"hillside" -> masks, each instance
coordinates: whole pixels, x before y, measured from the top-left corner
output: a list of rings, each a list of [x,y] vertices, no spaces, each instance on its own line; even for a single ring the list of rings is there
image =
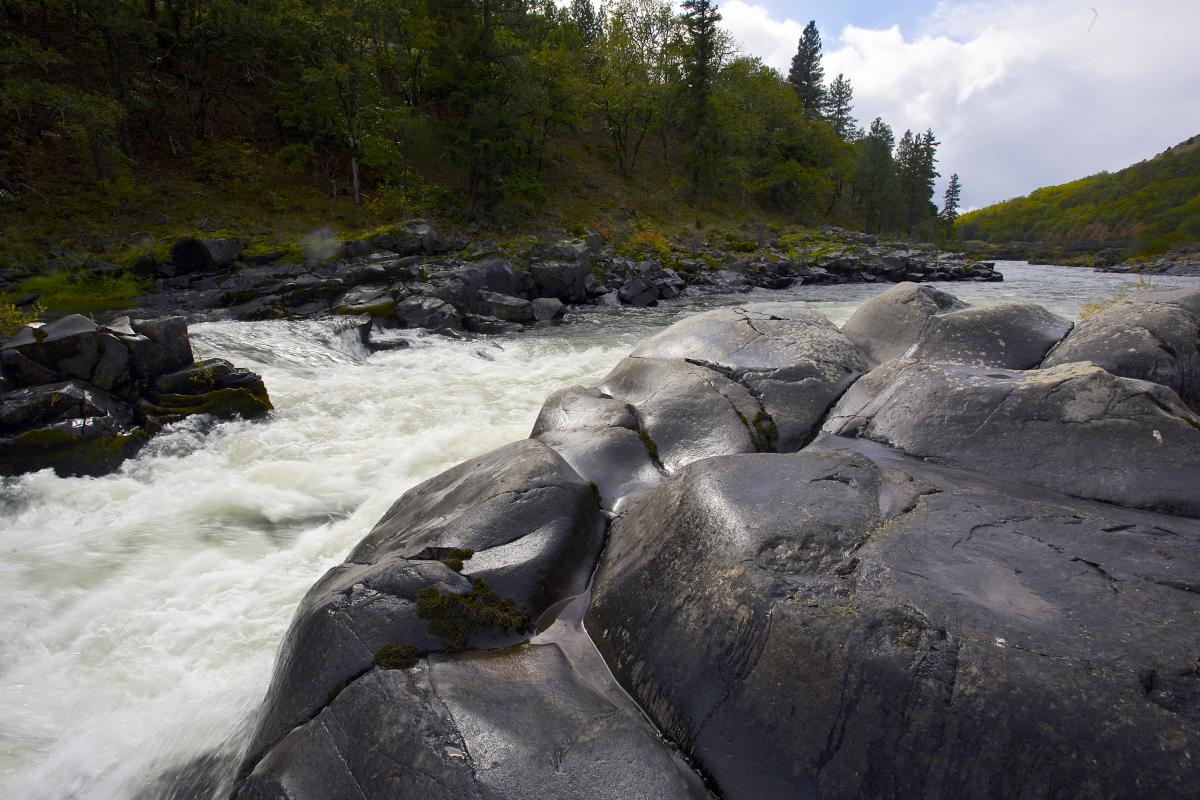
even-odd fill
[[[677,10],[668,0],[614,0],[601,15],[585,0],[565,5],[531,0],[320,0],[173,2],[166,0],[9,0],[0,4],[0,290],[34,272],[129,265],[185,234],[232,236],[259,252],[295,252],[299,240],[317,227],[351,239],[400,220],[425,216],[447,229],[502,239],[550,230],[672,233],[686,227],[803,226],[830,223],[926,240],[944,231],[932,202],[936,139],[932,133],[897,136],[880,119],[862,136],[850,115],[850,85],[844,81],[836,103],[809,103],[824,86],[802,87],[733,46],[711,1]]]
[[[961,215],[957,228],[961,240],[994,243],[1036,243],[1057,247],[1066,252],[1093,252],[1106,248],[1120,248],[1125,255],[1154,255],[1200,242],[1200,136],[1196,136],[1154,157],[1114,173],[1102,173],[1061,185],[1042,188],[1024,196]]]

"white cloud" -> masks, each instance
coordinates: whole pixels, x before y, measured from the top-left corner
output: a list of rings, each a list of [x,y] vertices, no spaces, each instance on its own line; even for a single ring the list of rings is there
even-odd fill
[[[981,205],[1107,169],[1117,169],[1150,156],[1200,131],[1200,63],[1195,43],[1200,40],[1200,4],[1190,0],[1145,0],[1137,3],[1112,0],[1009,0],[1002,2],[941,1],[934,12],[908,31],[895,26],[880,31],[849,25],[837,35],[824,32],[826,75],[847,74],[855,88],[855,113],[864,124],[880,115],[898,131],[932,127],[941,142],[941,171],[957,171],[963,180],[965,206]],[[721,4],[726,26],[748,51],[786,72],[804,23],[773,19],[764,6],[738,0]]]

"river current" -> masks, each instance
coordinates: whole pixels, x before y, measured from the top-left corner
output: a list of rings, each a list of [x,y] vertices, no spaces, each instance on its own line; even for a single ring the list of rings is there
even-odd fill
[[[4,481],[0,489],[0,797],[29,800],[191,797],[226,783],[270,678],[275,653],[301,595],[329,568],[339,562],[404,490],[456,463],[527,435],[545,395],[562,386],[596,381],[642,339],[684,316],[707,308],[758,301],[803,301],[841,324],[861,302],[888,287],[884,285],[846,285],[682,299],[651,309],[589,309],[571,313],[571,323],[508,336],[463,340],[413,333],[410,348],[369,354],[334,320],[200,323],[190,328],[197,357],[221,356],[263,374],[277,411],[267,421],[212,424],[184,421],[158,437],[119,472],[102,478],[60,478],[47,471]],[[1029,300],[1074,319],[1085,302],[1107,298],[1130,283],[1127,276],[1001,261],[1006,283],[940,285],[973,305]],[[1155,286],[1195,285],[1199,279],[1155,278]]]

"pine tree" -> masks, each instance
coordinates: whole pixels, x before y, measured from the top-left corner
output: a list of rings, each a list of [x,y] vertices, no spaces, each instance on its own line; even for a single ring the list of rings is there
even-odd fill
[[[959,180],[959,176],[955,173],[951,177],[944,196],[944,202],[941,216],[948,222],[952,224],[957,219],[961,192],[961,185]]]
[[[810,21],[805,28],[798,44],[797,52],[792,61],[788,79],[806,109],[812,112],[819,112],[822,106],[824,91],[823,85],[824,73],[821,63],[821,39],[814,21]]]
[[[913,134],[910,130],[906,130],[897,146],[895,158],[899,180],[900,196],[904,217],[904,226],[910,238],[921,224],[936,217],[937,209],[933,202],[936,178],[939,174],[936,169],[936,148],[939,144],[930,129],[923,134]]]
[[[892,129],[879,117],[872,122],[868,133],[859,141],[860,155],[855,181],[855,191],[864,213],[866,231],[877,232],[889,224],[896,190],[897,171],[892,152],[895,141]]]
[[[855,127],[855,122],[851,114],[852,108],[853,89],[849,80],[839,73],[825,93],[823,104],[823,112],[826,119],[843,140],[849,141]]]
[[[600,17],[596,11],[592,0],[572,0],[569,11],[570,17],[585,44],[590,45],[594,43],[602,31],[602,25]]]
[[[685,134],[691,143],[688,156],[691,181],[690,193],[695,199],[706,182],[706,175],[712,168],[717,135],[713,119],[712,99],[713,87],[719,70],[721,55],[720,33],[717,24],[722,20],[717,4],[709,0],[686,0],[682,4],[687,47],[685,74],[687,100],[686,107]]]

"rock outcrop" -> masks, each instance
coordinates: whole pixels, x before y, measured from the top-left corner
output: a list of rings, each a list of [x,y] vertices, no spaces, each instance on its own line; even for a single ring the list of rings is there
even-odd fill
[[[772,797],[1191,797],[1200,778],[1200,628],[1200,421],[1163,379],[1187,391],[1186,369],[1146,371],[1147,348],[1132,348],[1125,376],[1098,366],[1108,338],[1030,305],[970,307],[926,287],[902,284],[862,307],[841,332],[813,312],[782,304],[744,305],[689,317],[643,343],[595,387],[571,386],[548,397],[527,440],[465,463],[406,493],[352,554],[309,592],[292,625],[234,794],[235,798],[534,797],[704,797],[707,789],[729,800]],[[1137,319],[1174,346],[1197,345],[1175,309],[1191,309],[1191,294],[1135,309]],[[630,696],[667,741],[644,723]]]
[[[1200,411],[1200,289],[1142,290],[1130,298],[1102,308],[1081,321],[1072,332],[1045,360],[1046,367],[1081,361],[1089,361],[1116,375],[1150,381],[1173,388],[1193,410]]]
[[[0,475],[14,475],[52,467],[61,475],[101,475],[116,468],[165,425],[192,415],[205,414],[220,418],[261,416],[273,408],[261,377],[218,358],[194,362],[185,322],[180,318],[131,321],[123,317],[102,326],[81,315],[70,315],[50,323],[27,325],[0,347],[0,377],[7,388],[0,396]]]

